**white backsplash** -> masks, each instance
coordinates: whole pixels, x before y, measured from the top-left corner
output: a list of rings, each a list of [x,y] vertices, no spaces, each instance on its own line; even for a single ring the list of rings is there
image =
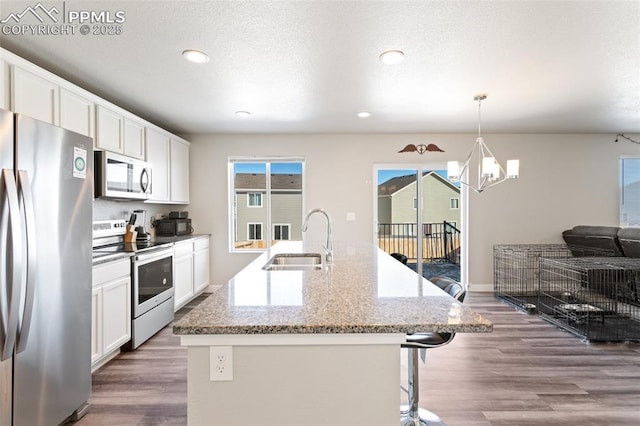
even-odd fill
[[[154,230],[151,226],[152,220],[158,219],[172,211],[182,211],[185,206],[175,205],[149,204],[136,201],[115,201],[99,199],[94,199],[93,210],[93,221],[104,220],[123,219],[128,220],[133,210],[145,210],[146,214],[145,225],[147,232],[154,236]]]

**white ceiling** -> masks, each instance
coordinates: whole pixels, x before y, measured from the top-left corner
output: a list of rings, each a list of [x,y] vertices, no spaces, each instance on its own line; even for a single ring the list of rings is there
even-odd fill
[[[475,132],[477,127],[477,105],[472,98],[483,91],[489,95],[482,105],[483,132],[539,132],[640,133],[640,1],[329,1],[65,1],[42,0],[43,5],[75,10],[124,11],[123,35],[22,36],[1,35],[0,45],[172,131],[185,133],[415,133]],[[203,65],[190,64],[180,56],[184,49],[199,49],[208,53],[212,61]],[[407,54],[400,65],[382,65],[377,56],[387,49],[401,49]],[[39,0],[14,2],[3,0],[0,6],[0,20]],[[233,113],[238,110],[251,111],[251,118],[239,118]],[[362,109],[373,113],[367,120],[355,116]]]

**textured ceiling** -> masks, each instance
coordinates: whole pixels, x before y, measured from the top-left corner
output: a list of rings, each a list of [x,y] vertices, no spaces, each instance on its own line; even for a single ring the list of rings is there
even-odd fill
[[[483,132],[555,132],[639,133],[640,125],[640,1],[156,1],[41,1],[45,7],[57,6],[66,10],[125,11],[122,35],[0,35],[0,45],[168,129],[183,133],[352,133],[475,132],[477,124],[477,105],[472,98],[483,91],[490,95],[483,103]],[[377,56],[386,49],[401,49],[407,54],[401,65],[382,65]],[[190,64],[180,56],[184,49],[199,49],[208,53],[212,61],[203,65]],[[0,2],[0,20],[38,2]],[[239,118],[233,113],[238,110],[251,111],[251,118]],[[373,113],[367,120],[355,116],[362,109]]]

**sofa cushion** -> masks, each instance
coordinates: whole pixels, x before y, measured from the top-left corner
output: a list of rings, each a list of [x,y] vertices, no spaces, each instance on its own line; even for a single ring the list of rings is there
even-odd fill
[[[640,258],[640,228],[623,228],[618,233],[618,238],[623,251],[624,255],[631,258]]]
[[[615,238],[621,228],[612,226],[599,226],[583,225],[573,226],[572,233],[578,236],[603,237]]]
[[[619,227],[579,225],[570,230],[567,230],[562,233],[563,238],[571,251],[573,256],[579,257],[586,256],[622,256],[623,252],[618,237]]]

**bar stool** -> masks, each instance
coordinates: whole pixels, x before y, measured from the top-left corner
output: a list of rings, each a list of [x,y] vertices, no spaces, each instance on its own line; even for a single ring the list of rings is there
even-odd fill
[[[408,383],[409,405],[401,407],[401,426],[417,426],[430,425],[447,426],[435,413],[419,407],[419,366],[418,362],[419,350],[423,353],[419,354],[424,362],[426,354],[426,349],[436,348],[441,347],[449,343],[453,340],[455,333],[444,333],[430,332],[428,333],[420,333],[408,334],[406,342],[400,346],[408,349]],[[444,277],[434,277],[429,280],[445,291],[459,302],[463,302],[466,292],[463,286],[459,283],[451,279]]]
[[[407,260],[408,260],[407,256],[401,253],[391,253],[390,255],[405,265],[407,264]]]

